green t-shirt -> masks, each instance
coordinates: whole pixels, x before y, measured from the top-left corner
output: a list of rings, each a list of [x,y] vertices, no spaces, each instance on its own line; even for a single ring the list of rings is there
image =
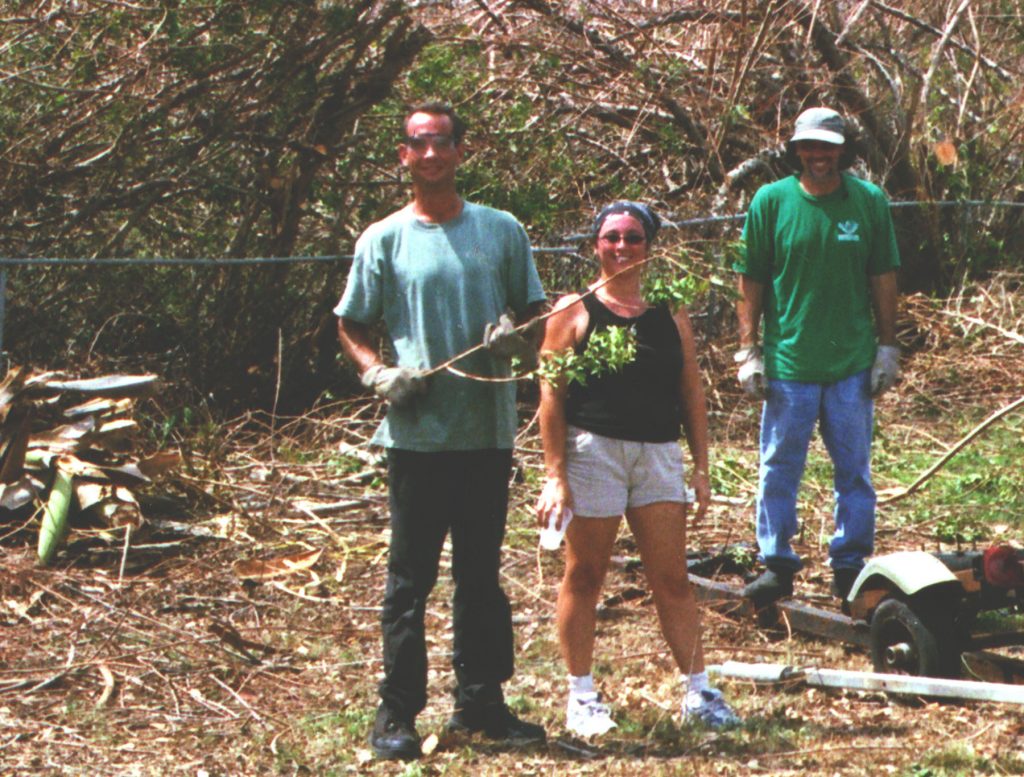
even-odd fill
[[[354,260],[343,295],[334,314],[368,325],[383,319],[397,365],[425,369],[436,366],[482,342],[485,327],[508,308],[520,314],[531,304],[545,299],[526,232],[514,217],[505,212],[466,202],[459,217],[441,224],[422,222],[406,208],[370,226],[357,241]],[[418,451],[512,449],[517,425],[514,382],[486,383],[442,372],[430,377],[429,390],[406,407],[390,407],[373,440],[386,447]],[[480,350],[453,365],[462,372],[491,377],[509,375],[508,363]]]
[[[887,198],[876,185],[844,173],[840,189],[820,198],[805,193],[795,175],[761,187],[752,199],[743,231],[745,250],[732,269],[764,285],[763,310],[763,348],[766,373],[770,378],[830,384],[872,366],[876,348],[869,278],[899,268],[898,250]]]

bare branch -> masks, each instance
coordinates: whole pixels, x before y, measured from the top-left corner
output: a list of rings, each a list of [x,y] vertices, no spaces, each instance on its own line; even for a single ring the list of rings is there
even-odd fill
[[[943,37],[943,31],[899,9],[877,0],[869,0],[872,6],[906,22],[937,37]],[[979,51],[973,49],[960,41],[952,40],[951,45],[979,60],[983,64],[1005,80],[1010,81],[1014,79],[1014,75],[994,61],[981,55]]]

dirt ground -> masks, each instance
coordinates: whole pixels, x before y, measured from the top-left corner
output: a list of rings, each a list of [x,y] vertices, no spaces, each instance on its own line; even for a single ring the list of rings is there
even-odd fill
[[[718,681],[745,723],[720,733],[678,723],[679,687],[629,535],[621,534],[600,613],[595,676],[620,725],[596,743],[580,740],[564,732],[564,673],[552,623],[562,555],[538,550],[530,508],[536,495],[540,460],[527,402],[503,571],[503,582],[514,606],[518,669],[505,694],[518,714],[547,726],[549,744],[520,751],[442,733],[451,705],[448,557],[429,609],[430,703],[417,722],[428,754],[414,764],[377,763],[367,747],[380,662],[378,622],[387,551],[386,499],[381,470],[359,452],[379,409],[357,402],[289,421],[253,416],[219,430],[215,440],[197,441],[172,490],[179,500],[155,500],[146,525],[125,547],[123,535],[76,531],[51,569],[35,565],[33,524],[0,525],[0,774],[136,775],[381,774],[913,775],[1024,774],[1024,720],[1018,707],[987,703],[941,702],[871,693]],[[896,393],[879,405],[879,428],[888,428],[887,446],[933,453],[964,432],[966,418],[1000,406],[1020,392],[1020,370],[1010,370],[993,343],[1019,357],[1019,347],[992,333],[970,342],[951,328],[947,337],[928,328],[908,360],[906,377]],[[707,345],[718,477],[724,485],[703,525],[692,530],[691,547],[709,549],[751,538],[756,412],[740,400],[728,379],[727,348]],[[868,670],[871,662],[862,650],[764,629],[705,608],[704,641],[708,664],[733,660]],[[805,601],[830,606],[820,533],[827,529],[831,495],[827,481],[813,482],[805,495],[803,550],[808,563],[797,592]],[[934,545],[912,500],[879,512],[879,551]],[[967,391],[943,371],[969,357],[989,390]],[[923,331],[921,311],[909,310],[908,339]],[[1010,525],[1003,537],[1019,542],[1021,527]]]

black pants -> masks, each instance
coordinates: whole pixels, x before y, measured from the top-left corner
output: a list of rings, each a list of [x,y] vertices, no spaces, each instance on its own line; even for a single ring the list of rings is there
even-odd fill
[[[510,604],[499,584],[500,551],[505,531],[511,458],[511,450],[487,450],[427,453],[388,449],[391,538],[386,592],[382,613],[384,676],[379,689],[382,702],[397,714],[412,721],[426,704],[427,666],[424,619],[426,603],[437,578],[440,555],[446,534],[451,533],[453,583],[453,665],[458,685],[456,703],[459,708],[502,701],[501,684],[513,674],[513,639]]]

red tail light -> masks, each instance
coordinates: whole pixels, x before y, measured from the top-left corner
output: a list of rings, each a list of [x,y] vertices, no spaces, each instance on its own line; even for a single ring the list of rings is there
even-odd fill
[[[1018,556],[1016,549],[1008,545],[991,546],[983,552],[983,574],[986,581],[993,586],[1005,588],[1024,588],[1024,565]]]

